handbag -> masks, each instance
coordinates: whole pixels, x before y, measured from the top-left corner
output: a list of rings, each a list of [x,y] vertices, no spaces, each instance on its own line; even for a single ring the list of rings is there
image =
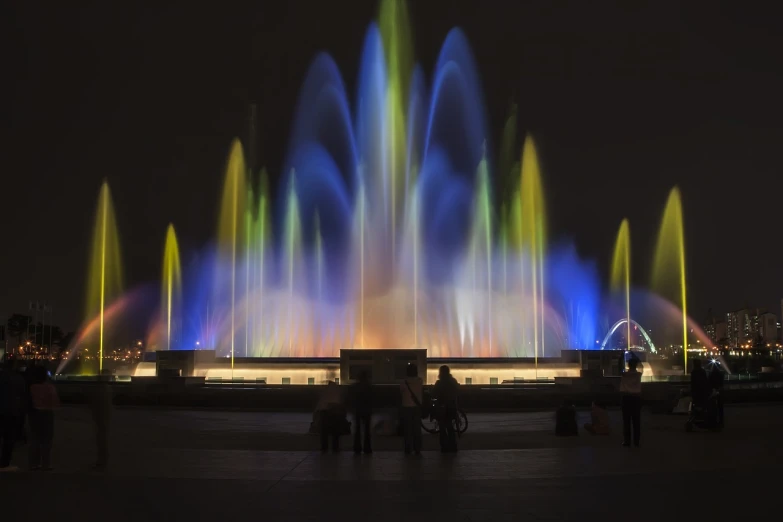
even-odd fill
[[[416,406],[420,408],[421,412],[421,418],[424,419],[429,417],[429,407],[424,407],[415,394],[412,390],[406,378],[405,383],[407,388]]]

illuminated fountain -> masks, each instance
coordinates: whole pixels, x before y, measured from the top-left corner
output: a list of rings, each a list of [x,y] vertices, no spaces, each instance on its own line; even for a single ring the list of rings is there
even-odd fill
[[[103,372],[104,348],[108,335],[108,324],[106,318],[107,307],[122,293],[122,273],[119,237],[111,194],[108,183],[104,181],[99,192],[87,279],[86,317],[91,318],[90,334],[82,341],[97,347],[98,371]]]
[[[401,0],[387,0],[381,4],[379,24],[370,24],[362,47],[356,93],[350,97],[337,65],[327,53],[318,54],[310,65],[300,91],[284,162],[277,176],[251,170],[239,139],[228,150],[215,240],[193,255],[193,261],[180,269],[178,247],[172,226],[166,236],[160,314],[154,321],[159,331],[157,349],[212,349],[231,360],[248,357],[337,357],[341,348],[427,348],[429,357],[530,357],[537,366],[539,358],[557,356],[565,349],[596,349],[608,326],[598,327],[602,320],[624,317],[629,345],[631,324],[630,247],[627,220],[621,226],[613,259],[611,288],[625,297],[623,314],[601,310],[601,283],[594,262],[581,260],[572,244],[549,242],[542,167],[533,138],[517,133],[517,107],[512,105],[496,156],[491,146],[477,68],[465,35],[458,28],[447,33],[429,82],[414,59],[407,9]],[[679,191],[672,191],[657,247],[655,284],[685,312],[684,245]],[[100,222],[112,229],[98,247],[104,253],[117,239],[112,215]],[[90,276],[105,281],[107,265],[119,267],[118,253],[110,261],[91,267]],[[676,273],[682,294],[670,294],[664,280]],[[99,207],[99,215],[110,214],[109,203]],[[101,201],[109,200],[106,186]]]
[[[631,350],[631,330],[632,324],[630,308],[630,229],[628,219],[623,219],[620,226],[616,240],[612,260],[610,284],[611,291],[616,295],[621,294],[624,299],[626,333],[627,349]]]
[[[172,349],[174,333],[175,333],[180,319],[182,300],[182,285],[179,249],[176,235],[173,225],[169,224],[166,235],[164,250],[162,273],[161,300],[161,323],[165,325],[165,341],[162,345],[168,350]]]
[[[670,192],[662,218],[655,250],[652,279],[652,287],[654,291],[676,303],[680,307],[682,315],[682,339],[684,371],[687,375],[688,320],[687,311],[687,292],[685,258],[684,226],[680,193],[679,188],[674,186]]]

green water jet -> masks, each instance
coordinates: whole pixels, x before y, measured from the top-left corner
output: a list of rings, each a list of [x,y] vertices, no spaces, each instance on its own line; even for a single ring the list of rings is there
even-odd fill
[[[301,221],[298,200],[296,193],[295,182],[295,174],[292,172],[288,195],[287,208],[284,227],[285,233],[285,243],[288,286],[289,297],[288,301],[288,356],[294,356],[293,351],[293,339],[294,338],[293,319],[294,281],[295,277],[296,261],[301,256],[302,236]]]
[[[252,255],[252,241],[253,223],[254,219],[252,214],[253,200],[252,190],[248,190],[247,197],[248,201],[245,214],[245,241],[244,245],[245,265],[245,296],[244,300],[245,306],[245,357],[249,357],[249,347],[251,339],[251,324],[250,299]]]
[[[477,179],[478,189],[474,203],[474,209],[473,226],[471,246],[474,287],[476,286],[476,270],[478,263],[477,257],[479,252],[483,253],[484,257],[483,261],[486,268],[486,292],[487,296],[488,334],[489,355],[492,356],[492,336],[493,322],[492,299],[492,223],[491,212],[492,204],[490,198],[489,175],[486,157],[478,166]]]
[[[262,303],[264,298],[265,268],[265,261],[267,253],[267,246],[271,237],[271,226],[268,181],[268,175],[262,168],[259,195],[258,210],[256,222],[256,246],[258,263],[257,270],[258,284],[257,282],[258,296],[257,302]],[[261,347],[263,355],[264,346],[263,331],[263,324],[256,325],[256,321],[264,318],[258,314],[253,314],[253,330],[259,332],[256,336],[255,332],[253,337],[257,346]]]
[[[382,0],[378,17],[380,31],[384,49],[387,68],[386,104],[385,108],[387,116],[385,133],[389,151],[387,158],[389,178],[391,253],[392,272],[396,258],[397,224],[399,213],[397,207],[403,202],[399,195],[403,193],[404,172],[406,164],[407,152],[405,115],[408,107],[408,93],[414,65],[413,41],[407,6],[405,0]]]

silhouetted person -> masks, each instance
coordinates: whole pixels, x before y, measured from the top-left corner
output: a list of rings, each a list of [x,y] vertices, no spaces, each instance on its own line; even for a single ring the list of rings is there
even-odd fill
[[[710,392],[710,387],[708,377],[706,372],[702,366],[700,359],[693,360],[693,368],[691,374],[691,396],[693,405],[702,409],[706,408],[708,399]]]
[[[567,400],[564,400],[562,405],[556,410],[556,424],[555,431],[557,436],[574,436],[578,435],[578,429],[576,419],[576,412],[575,408],[571,402]]]
[[[352,403],[354,410],[355,427],[354,430],[354,453],[359,454],[363,452],[366,454],[372,454],[371,439],[372,395],[372,387],[369,376],[368,371],[362,371],[359,376],[357,382],[352,385],[351,389]]]
[[[59,399],[55,388],[48,378],[45,367],[37,366],[32,369],[32,383],[30,387],[30,394],[32,406],[29,416],[30,432],[29,465],[31,470],[51,470],[51,450],[54,433],[54,411],[59,405]]]
[[[452,453],[457,452],[457,444],[455,424],[457,419],[458,411],[457,401],[459,385],[451,374],[448,365],[442,365],[439,370],[439,377],[433,389],[433,395],[437,402],[437,414],[439,429],[441,451],[447,453]]]
[[[10,464],[14,447],[20,435],[20,426],[26,406],[26,385],[22,376],[15,370],[10,362],[6,362],[0,372],[0,472],[11,471],[18,471],[17,467]]]
[[[91,403],[91,412],[94,423],[97,454],[97,458],[95,464],[95,469],[99,470],[103,470],[108,466],[109,452],[109,435],[113,405],[113,394],[110,383],[110,377],[107,375],[101,375],[93,391]]]
[[[718,364],[716,362],[711,371],[709,377],[709,384],[711,388],[716,394],[717,425],[722,428],[724,425],[724,406],[723,399],[724,377],[723,373],[720,369]]]
[[[32,408],[32,405],[30,395],[30,387],[33,383],[33,378],[35,365],[26,366],[22,367],[20,362],[17,369],[23,378],[25,385],[25,407],[21,417],[19,420],[19,435],[18,442],[25,444],[28,442],[28,438],[26,426],[27,422],[27,417]]]
[[[418,375],[417,366],[413,364],[409,364],[406,369],[406,377],[403,383],[400,384],[401,400],[401,419],[403,424],[404,444],[404,448],[405,454],[409,454],[413,451],[416,455],[420,455],[422,442],[421,426],[423,391],[423,381]]]
[[[638,359],[632,358],[628,363],[628,370],[624,371],[621,377],[620,386],[620,390],[622,397],[623,435],[624,439],[623,446],[630,446],[631,442],[631,434],[633,426],[633,443],[638,448],[640,444],[640,424],[641,402],[641,373],[637,371]]]
[[[591,422],[584,425],[586,431],[593,435],[609,435],[610,431],[608,414],[604,405],[597,401],[592,402],[591,415]]]
[[[319,402],[317,409],[319,417],[321,448],[323,452],[328,451],[330,438],[332,443],[332,449],[335,453],[339,451],[339,440],[345,420],[345,411],[340,392],[339,387],[334,381],[330,381],[327,386]]]

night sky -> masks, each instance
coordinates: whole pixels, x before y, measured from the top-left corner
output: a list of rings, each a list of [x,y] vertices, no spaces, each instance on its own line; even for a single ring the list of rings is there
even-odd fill
[[[418,0],[409,3],[417,59],[430,77],[440,45],[451,26],[461,26],[470,40],[479,67],[495,149],[512,98],[520,105],[520,128],[534,132],[540,148],[552,236],[574,239],[582,256],[595,258],[606,274],[616,231],[623,216],[631,219],[634,281],[646,285],[657,227],[669,189],[679,182],[684,196],[691,316],[701,321],[711,306],[717,313],[750,305],[779,310],[783,272],[779,269],[783,73],[780,54],[783,42],[774,5],[765,13],[740,2],[724,9],[716,2],[597,2]],[[261,163],[279,175],[299,87],[314,53],[328,50],[341,68],[349,93],[353,93],[366,24],[375,18],[378,5],[369,0],[297,1],[281,2],[168,2],[165,8],[144,11],[138,2],[126,11],[104,0],[82,9],[63,2],[16,1],[3,10],[4,40],[3,89],[0,216],[4,231],[1,265],[0,314],[26,310],[29,299],[53,302],[56,322],[71,330],[82,320],[87,253],[97,193],[103,177],[112,185],[121,235],[128,287],[159,278],[165,227],[170,220],[177,227],[184,259],[214,236],[222,170],[232,136],[245,134],[248,103],[259,103]]]

